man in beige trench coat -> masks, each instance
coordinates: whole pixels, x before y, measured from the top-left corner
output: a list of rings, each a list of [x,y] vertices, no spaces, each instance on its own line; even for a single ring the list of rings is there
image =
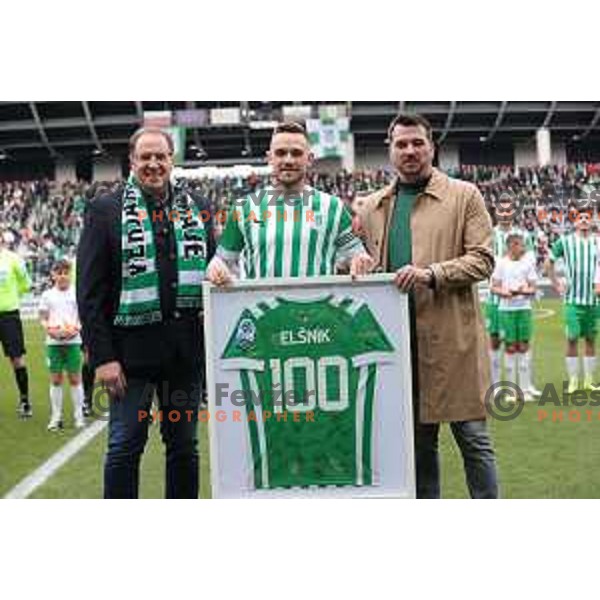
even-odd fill
[[[369,251],[384,271],[396,273],[396,283],[400,290],[409,294],[415,399],[415,437],[417,492],[418,498],[436,498],[440,496],[438,441],[440,423],[448,422],[462,454],[469,492],[473,498],[495,498],[498,494],[495,456],[486,425],[484,399],[490,384],[489,361],[476,284],[491,277],[494,265],[491,243],[492,225],[481,196],[475,185],[450,178],[432,166],[435,151],[429,122],[418,115],[400,115],[393,120],[389,130],[390,160],[398,175],[390,186],[367,197],[356,199],[354,207]]]

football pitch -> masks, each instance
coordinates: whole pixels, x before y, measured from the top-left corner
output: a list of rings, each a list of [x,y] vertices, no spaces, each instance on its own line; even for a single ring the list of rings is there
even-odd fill
[[[558,395],[551,401],[527,403],[517,418],[503,421],[493,419],[489,421],[496,447],[502,498],[600,498],[600,473],[597,468],[600,458],[600,406],[595,407],[596,401],[584,406],[563,405],[563,382],[565,378],[563,322],[560,300],[547,299],[537,305],[533,348],[535,384],[541,391],[547,384],[553,384]],[[26,322],[26,333],[34,418],[28,421],[18,421],[16,414],[16,389],[8,361],[2,360],[0,367],[0,497],[5,495],[77,435],[70,414],[70,396],[65,389],[65,431],[59,434],[46,432],[49,414],[48,381],[42,330],[36,322]],[[103,457],[106,444],[105,429],[46,481],[31,493],[31,498],[101,498]],[[164,498],[164,452],[157,425],[151,427],[150,439],[142,462],[140,494],[142,498]],[[447,427],[443,427],[441,436],[442,492],[445,498],[468,498],[459,453]],[[207,426],[200,423],[201,481],[201,498],[210,498],[210,483]]]

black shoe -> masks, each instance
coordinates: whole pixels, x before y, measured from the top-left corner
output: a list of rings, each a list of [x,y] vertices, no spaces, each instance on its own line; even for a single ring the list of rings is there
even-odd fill
[[[29,401],[25,400],[20,402],[18,409],[18,414],[21,419],[30,419],[33,415],[32,407]]]
[[[91,417],[92,415],[92,409],[91,402],[89,401],[84,401],[83,407],[82,409],[84,418],[85,417]]]

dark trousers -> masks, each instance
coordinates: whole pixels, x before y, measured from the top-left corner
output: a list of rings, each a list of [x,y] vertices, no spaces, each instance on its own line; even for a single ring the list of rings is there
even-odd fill
[[[462,455],[468,489],[472,498],[498,498],[498,487],[495,456],[488,430],[485,421],[450,422],[451,430]],[[440,498],[440,474],[438,444],[440,424],[416,423],[415,428],[415,447],[417,490],[417,498],[431,499]]]
[[[197,498],[199,486],[199,463],[197,447],[197,432],[198,410],[201,393],[200,376],[184,370],[161,374],[158,379],[128,376],[125,398],[110,401],[108,447],[104,471],[104,498],[137,498],[139,491],[139,472],[140,460],[148,438],[148,428],[153,418],[152,401],[155,391],[158,399],[158,411],[154,410],[154,418],[160,421],[161,436],[166,448],[166,498]]]

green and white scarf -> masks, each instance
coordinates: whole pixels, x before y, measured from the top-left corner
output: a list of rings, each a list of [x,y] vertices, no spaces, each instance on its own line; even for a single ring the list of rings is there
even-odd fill
[[[161,322],[163,318],[160,302],[159,277],[156,264],[156,250],[152,222],[142,191],[134,177],[130,175],[124,190],[122,200],[122,288],[119,307],[114,320],[115,326],[134,327]],[[207,249],[206,230],[197,208],[186,189],[184,181],[177,181],[173,186],[173,204],[169,212],[162,217],[173,222],[177,251],[177,270],[178,274],[176,306],[180,309],[202,307],[202,283],[206,268]]]

